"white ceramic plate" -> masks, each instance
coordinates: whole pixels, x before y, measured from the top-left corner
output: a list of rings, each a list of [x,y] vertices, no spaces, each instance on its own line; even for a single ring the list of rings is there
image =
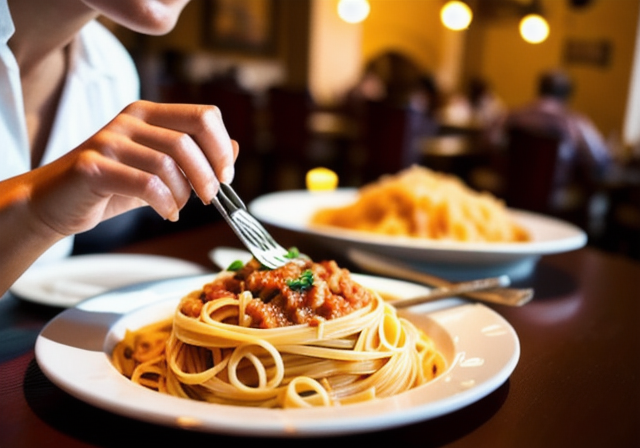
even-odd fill
[[[219,246],[209,251],[208,256],[211,261],[222,270],[227,269],[230,265],[236,261],[240,261],[245,265],[253,256],[246,250],[228,247]]]
[[[201,274],[211,271],[198,264],[175,258],[151,255],[117,254],[94,254],[68,257],[60,260],[32,266],[10,287],[10,292],[22,299],[46,305],[62,307],[70,307],[87,298],[119,287],[148,281]]]
[[[330,192],[313,192],[298,190],[272,193],[257,198],[248,205],[251,213],[264,223],[309,235],[321,240],[340,253],[348,255],[348,249],[360,249],[409,262],[417,268],[454,279],[460,279],[507,274],[514,279],[528,275],[541,255],[570,251],[583,247],[587,241],[586,233],[575,225],[547,216],[519,210],[510,210],[514,218],[532,234],[532,241],[520,243],[477,243],[433,240],[388,236],[324,226],[313,226],[309,224],[312,214],[321,208],[341,206],[353,202],[357,195],[357,189],[340,189]]]
[[[171,315],[180,298],[187,293],[200,287],[213,277],[207,275],[136,285],[91,298],[61,313],[44,328],[36,341],[35,352],[38,364],[49,379],[68,393],[92,405],[128,417],[163,425],[205,432],[241,435],[289,437],[340,435],[385,429],[433,418],[459,409],[486,396],[506,381],[518,362],[520,351],[519,341],[514,330],[506,320],[488,307],[454,300],[422,305],[405,311],[404,315],[428,332],[444,354],[450,366],[440,377],[429,383],[393,397],[341,407],[285,410],[252,408],[213,404],[169,396],[146,389],[133,383],[118,373],[111,363],[108,355],[127,329],[133,329]],[[404,297],[424,293],[427,289],[419,285],[376,277],[355,275],[359,282],[380,292]]]

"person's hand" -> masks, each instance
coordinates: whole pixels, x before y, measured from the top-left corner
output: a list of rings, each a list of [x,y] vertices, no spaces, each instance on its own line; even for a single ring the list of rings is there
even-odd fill
[[[161,104],[139,101],[130,105],[102,129],[74,150],[52,163],[21,176],[21,183],[27,190],[30,209],[41,222],[63,236],[91,229],[101,221],[137,207],[148,204],[167,220],[178,220],[179,211],[186,203],[193,189],[203,202],[208,204],[216,193],[220,181],[230,183],[234,175],[233,164],[238,153],[238,144],[229,138],[218,109],[212,106],[177,104]]]

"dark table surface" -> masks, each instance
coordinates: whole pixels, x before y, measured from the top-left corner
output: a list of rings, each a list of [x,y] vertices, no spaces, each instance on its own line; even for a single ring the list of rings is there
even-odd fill
[[[533,275],[517,283],[535,288],[535,299],[521,308],[491,307],[509,321],[518,334],[521,346],[520,360],[510,378],[485,398],[448,415],[395,429],[336,438],[306,440],[292,439],[258,441],[269,446],[294,446],[339,443],[435,447],[640,447],[640,263],[588,247],[575,251],[542,257]],[[26,302],[7,293],[0,301],[0,447],[167,447],[219,446],[257,442],[236,437],[199,433],[158,426],[106,412],[72,397],[51,383],[40,369],[34,357],[34,343],[42,326],[63,310]],[[221,221],[213,224],[130,245],[118,252],[166,255],[193,261],[214,269],[207,254],[215,246],[239,246],[234,235]],[[275,235],[284,245],[301,247],[315,259],[328,256],[323,247],[294,234],[274,230]]]

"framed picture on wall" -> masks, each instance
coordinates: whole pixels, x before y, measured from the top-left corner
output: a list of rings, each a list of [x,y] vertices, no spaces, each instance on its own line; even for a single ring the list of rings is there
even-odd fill
[[[567,39],[564,44],[564,51],[563,56],[565,64],[584,65],[589,65],[599,67],[605,67],[609,66],[612,58],[613,46],[611,42],[603,39],[599,40]]]
[[[230,51],[254,55],[262,55],[266,56],[275,54],[276,48],[276,31],[275,27],[276,13],[276,0],[206,0],[204,11],[204,44],[214,50]]]

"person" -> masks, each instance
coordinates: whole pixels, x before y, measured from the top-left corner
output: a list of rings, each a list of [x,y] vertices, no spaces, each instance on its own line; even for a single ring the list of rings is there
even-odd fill
[[[420,75],[417,80],[414,87],[410,90],[408,103],[410,109],[420,112],[435,122],[436,118],[436,114],[440,106],[441,101],[439,88],[435,79],[430,73]]]
[[[537,98],[528,104],[509,112],[501,125],[501,139],[503,143],[510,129],[517,128],[532,131],[541,134],[558,136],[561,140],[560,149],[554,175],[556,192],[554,202],[561,208],[563,204],[577,203],[585,200],[584,191],[578,191],[596,182],[612,164],[613,158],[605,140],[595,125],[587,116],[572,109],[569,105],[574,89],[573,80],[562,70],[551,70],[542,73],[539,77],[537,91]]]
[[[372,68],[371,64],[367,64],[363,73],[356,83],[344,94],[343,105],[345,111],[356,118],[358,118],[363,114],[364,106],[367,102],[381,102],[387,97],[387,89],[384,81],[380,75]]]
[[[453,94],[440,109],[438,113],[439,119],[443,124],[448,126],[475,129],[488,132],[493,128],[503,119],[506,112],[506,107],[503,101],[491,87],[488,81],[480,77],[475,76],[469,79],[464,94]]]
[[[425,86],[426,77],[416,63],[408,56],[396,51],[386,51],[368,61],[363,68],[363,73],[356,83],[345,94],[344,102],[346,107],[355,110],[357,114],[365,102],[383,102],[398,107],[409,107],[414,100],[415,94],[431,95],[425,90],[435,86]]]
[[[231,182],[234,176],[234,163],[240,149],[227,133],[219,110],[212,105],[163,104],[138,100],[138,81],[133,62],[122,46],[97,20],[100,15],[133,31],[154,35],[164,34],[172,29],[188,0],[0,0],[0,128],[2,160],[0,171],[0,293],[4,293],[27,268],[39,259],[65,256],[70,253],[72,235],[94,228],[100,222],[142,206],[150,206],[165,219],[177,222],[180,210],[194,191],[203,203],[209,203],[217,191],[219,182]]]

